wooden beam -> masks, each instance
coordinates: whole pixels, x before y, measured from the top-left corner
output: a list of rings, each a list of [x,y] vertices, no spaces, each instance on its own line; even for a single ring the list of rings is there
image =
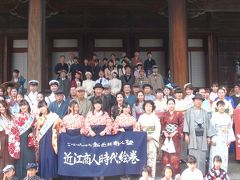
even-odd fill
[[[34,79],[38,80],[40,83],[40,90],[41,88],[42,75],[44,71],[43,69],[42,71],[42,64],[43,58],[45,58],[44,48],[45,42],[44,44],[45,38],[45,0],[33,0],[29,1],[29,10],[28,39],[28,62],[27,71],[28,71],[27,75],[29,80]]]
[[[188,63],[187,58],[188,60],[187,51],[187,37],[186,16],[186,4],[185,0],[168,0],[169,23],[169,50],[170,54],[169,55],[171,67],[171,72],[173,79],[174,83],[176,83],[180,86],[183,87],[183,86],[187,81],[188,83]]]

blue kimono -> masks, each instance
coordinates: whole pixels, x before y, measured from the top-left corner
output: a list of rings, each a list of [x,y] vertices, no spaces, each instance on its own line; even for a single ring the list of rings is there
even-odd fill
[[[136,97],[132,94],[131,94],[127,97],[125,97],[125,100],[132,108],[133,106],[136,102]]]
[[[55,102],[51,102],[49,106],[49,110],[52,112],[57,114],[61,119],[67,114],[68,106],[68,102],[66,101],[62,101],[59,107],[59,103],[56,102],[58,101],[53,101]]]

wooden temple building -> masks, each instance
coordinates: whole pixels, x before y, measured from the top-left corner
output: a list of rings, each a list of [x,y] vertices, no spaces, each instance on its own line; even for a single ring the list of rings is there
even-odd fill
[[[67,57],[72,52],[81,59],[90,57],[95,52],[99,58],[109,57],[112,52],[119,56],[125,52],[130,59],[136,50],[140,51],[141,58],[145,60],[147,51],[151,51],[155,60],[157,60],[161,74],[165,75],[170,70],[172,80],[180,85],[190,82],[196,87],[207,87],[214,81],[231,87],[238,78],[240,58],[240,0],[97,0],[0,0],[0,83],[11,79],[11,70],[17,68],[28,80],[33,79],[40,80],[42,89],[47,89],[49,80],[53,77],[53,68],[58,61],[58,57],[63,54]]]

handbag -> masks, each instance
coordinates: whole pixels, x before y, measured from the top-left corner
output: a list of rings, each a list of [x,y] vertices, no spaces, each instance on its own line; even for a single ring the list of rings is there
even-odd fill
[[[161,150],[169,153],[176,153],[176,151],[172,138],[166,138],[162,147],[161,146]]]

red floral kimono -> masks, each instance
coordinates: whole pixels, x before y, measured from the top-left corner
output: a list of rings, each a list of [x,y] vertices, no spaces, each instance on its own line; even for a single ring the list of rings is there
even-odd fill
[[[69,130],[80,129],[80,132],[83,133],[84,133],[84,116],[77,114],[74,115],[70,113],[71,114],[66,115],[63,119],[63,130],[61,131],[66,132],[66,130]]]
[[[111,134],[112,128],[112,120],[109,116],[107,112],[104,113],[101,111],[97,113],[90,111],[87,115],[85,119],[85,133],[83,134],[88,135],[89,135],[90,131],[93,130],[93,127],[100,126],[104,126],[106,127],[102,130],[105,130],[106,134]]]
[[[20,157],[20,136],[26,132],[26,131],[32,127],[33,127],[35,121],[35,117],[31,116],[31,120],[30,117],[30,115],[26,114],[21,112],[22,113],[20,113],[16,115],[13,123],[11,127],[10,126],[9,139],[9,145],[8,150],[9,148],[9,154],[15,159],[19,159]]]
[[[16,169],[16,176],[20,179],[22,179],[27,176],[25,168],[28,163],[34,163],[35,161],[35,150],[34,152],[35,144],[33,134],[33,125],[35,121],[35,116],[28,114],[22,113],[22,112],[18,114],[17,114],[13,124],[12,124],[9,135],[9,153],[15,160],[14,164]]]
[[[116,117],[115,121],[113,123],[113,134],[119,133],[118,132],[120,128],[127,128],[132,127],[130,128],[134,131],[140,131],[140,128],[135,118],[129,114],[127,114],[127,115],[123,113],[121,114],[120,115]]]
[[[179,173],[180,168],[179,164],[181,147],[180,149],[180,141],[182,137],[183,126],[184,118],[183,113],[179,112],[176,112],[176,111],[172,114],[171,115],[169,111],[162,113],[160,119],[162,128],[162,132],[164,131],[168,133],[169,134],[175,131],[177,131],[177,132],[172,138],[173,142],[176,152],[174,153],[170,153],[163,151],[162,161],[164,165],[171,164],[174,170],[174,173]],[[165,140],[166,139],[164,135],[163,136],[163,140]]]

